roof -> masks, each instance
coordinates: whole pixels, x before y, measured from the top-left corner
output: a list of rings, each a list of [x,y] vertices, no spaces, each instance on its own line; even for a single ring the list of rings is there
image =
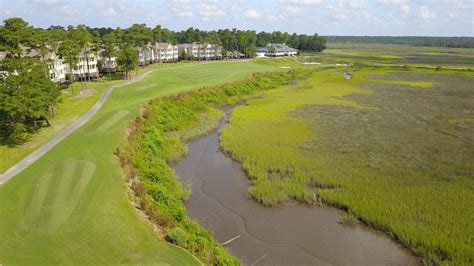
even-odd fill
[[[185,48],[189,48],[198,46],[199,48],[203,48],[211,46],[209,47],[214,48],[220,48],[222,47],[218,45],[205,42],[206,43],[202,43],[192,42],[194,43],[189,43],[179,44],[180,47]]]
[[[297,50],[297,49],[292,48],[283,43],[268,43],[266,47],[260,47],[256,50],[259,52],[269,52],[270,48],[274,48],[276,53],[277,52],[289,51],[296,52]]]
[[[46,60],[53,60],[59,57],[53,52],[49,51],[43,57],[38,50],[34,49],[23,49],[22,56],[23,57],[32,57],[37,58],[41,60],[43,60],[43,58]]]
[[[171,47],[176,46],[169,43],[159,43],[157,42],[154,46],[155,49],[168,49],[171,45]]]

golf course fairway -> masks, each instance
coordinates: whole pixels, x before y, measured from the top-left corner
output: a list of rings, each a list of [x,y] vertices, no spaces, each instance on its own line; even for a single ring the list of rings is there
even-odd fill
[[[185,250],[160,240],[151,225],[135,211],[127,196],[127,188],[120,171],[119,164],[114,152],[125,136],[127,123],[137,116],[141,105],[152,98],[191,90],[206,86],[242,79],[254,72],[268,71],[286,66],[297,61],[278,60],[234,62],[186,63],[154,71],[143,80],[117,89],[112,94],[100,111],[88,122],[69,136],[30,166],[0,187],[0,264],[115,264],[124,263],[190,265],[201,263]]]

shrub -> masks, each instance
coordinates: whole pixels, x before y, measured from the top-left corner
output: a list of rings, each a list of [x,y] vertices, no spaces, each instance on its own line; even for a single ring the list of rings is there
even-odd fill
[[[189,239],[187,232],[179,227],[175,227],[168,232],[167,239],[171,242],[179,246],[185,247],[188,246],[188,237]]]
[[[28,131],[28,127],[23,124],[17,123],[12,127],[11,132],[9,137],[12,142],[16,144],[20,144],[23,143],[28,140],[31,136],[31,135]]]

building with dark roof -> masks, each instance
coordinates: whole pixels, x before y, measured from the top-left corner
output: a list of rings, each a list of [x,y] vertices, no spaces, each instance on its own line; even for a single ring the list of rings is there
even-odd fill
[[[264,47],[259,47],[257,50],[257,57],[261,57],[265,56],[269,57],[286,56],[296,56],[298,51],[299,50],[290,47],[283,43],[269,43]]]

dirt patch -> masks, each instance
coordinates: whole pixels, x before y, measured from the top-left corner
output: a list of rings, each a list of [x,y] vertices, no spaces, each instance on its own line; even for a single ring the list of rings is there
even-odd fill
[[[80,93],[70,98],[74,99],[78,99],[82,98],[87,97],[96,93],[97,91],[93,89],[88,89],[80,91]]]
[[[157,85],[155,84],[150,84],[143,86],[136,89],[136,91],[140,91],[145,90],[149,88],[155,87]]]

